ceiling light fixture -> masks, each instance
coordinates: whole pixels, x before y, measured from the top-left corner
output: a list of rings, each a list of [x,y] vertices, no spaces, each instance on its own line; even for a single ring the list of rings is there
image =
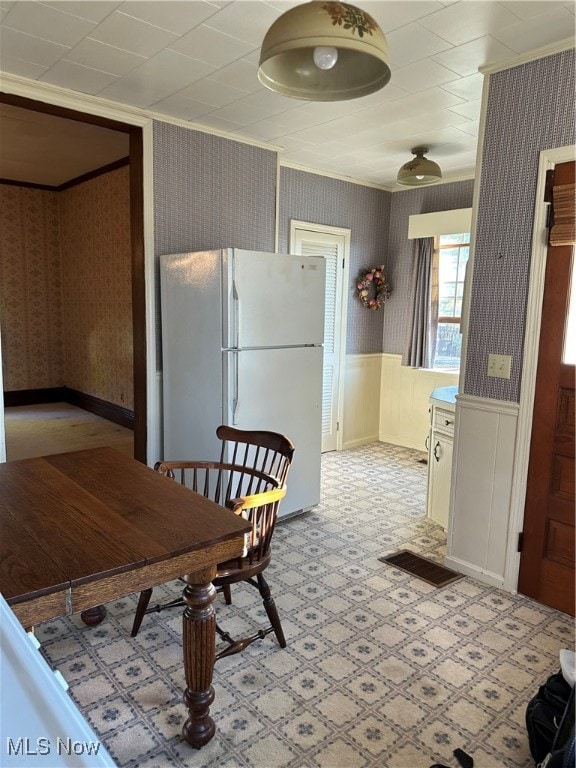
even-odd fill
[[[355,98],[371,94],[387,84],[391,74],[387,41],[376,21],[366,12],[348,3],[313,0],[286,11],[274,22],[265,36],[261,50],[258,78],[264,86],[285,96],[314,101],[337,101]]]
[[[438,164],[423,156],[430,150],[426,147],[416,147],[410,151],[417,156],[400,167],[397,178],[397,183],[406,186],[422,186],[436,183],[442,179],[442,173]]]

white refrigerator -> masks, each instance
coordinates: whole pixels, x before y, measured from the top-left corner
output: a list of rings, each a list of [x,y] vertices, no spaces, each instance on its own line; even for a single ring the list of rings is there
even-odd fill
[[[221,447],[214,431],[222,423],[250,430],[270,430],[285,434],[295,445],[294,459],[287,479],[288,491],[280,506],[280,517],[307,510],[320,502],[321,421],[325,285],[325,261],[322,257],[287,255],[227,248],[216,250],[160,256],[163,390],[163,425],[164,459],[218,459]]]

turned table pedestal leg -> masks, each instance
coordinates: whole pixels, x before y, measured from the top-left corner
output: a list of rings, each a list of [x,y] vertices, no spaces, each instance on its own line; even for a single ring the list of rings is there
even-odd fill
[[[80,613],[82,621],[89,626],[95,626],[101,623],[105,619],[107,614],[105,606],[99,605],[84,611]]]
[[[190,714],[182,730],[184,739],[195,748],[200,748],[211,740],[215,732],[215,724],[209,713],[214,697],[212,681],[215,659],[215,615],[212,603],[217,593],[211,582],[216,577],[216,566],[189,575],[184,578],[187,583],[183,595],[186,606],[183,617],[183,647],[186,688],[183,698]]]

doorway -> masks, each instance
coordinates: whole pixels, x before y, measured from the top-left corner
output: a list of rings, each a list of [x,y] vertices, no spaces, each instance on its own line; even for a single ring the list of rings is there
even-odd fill
[[[36,113],[43,113],[79,123],[92,125],[127,134],[129,139],[130,241],[132,312],[133,386],[134,417],[134,457],[146,464],[147,454],[147,383],[145,292],[144,261],[143,140],[141,127],[116,120],[10,94],[0,93],[0,102]]]
[[[351,231],[347,229],[314,224],[291,219],[290,232],[290,253],[308,256],[323,256],[326,262],[325,322],[324,341],[322,412],[322,452],[340,450],[342,446],[342,434],[339,427],[342,422],[342,410],[346,333],[346,312],[347,304],[344,293],[348,277]]]

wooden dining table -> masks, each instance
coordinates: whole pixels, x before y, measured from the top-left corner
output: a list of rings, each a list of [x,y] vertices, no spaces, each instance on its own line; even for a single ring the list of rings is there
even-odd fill
[[[215,697],[212,683],[215,655],[214,579],[217,564],[241,554],[249,524],[226,509],[163,476],[143,464],[111,448],[96,448],[0,464],[0,592],[25,628],[56,617],[71,615],[179,577],[184,576],[183,651],[185,683],[184,701],[189,713],[183,728],[183,739],[198,749],[212,738],[216,728],[209,709]]]

